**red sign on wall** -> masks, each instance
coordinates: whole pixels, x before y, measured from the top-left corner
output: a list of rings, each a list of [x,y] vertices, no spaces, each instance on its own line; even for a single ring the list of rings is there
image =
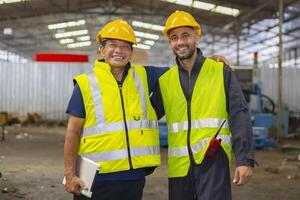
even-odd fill
[[[38,62],[88,62],[88,55],[78,54],[70,54],[52,53],[37,53],[35,54],[34,55],[34,60]]]

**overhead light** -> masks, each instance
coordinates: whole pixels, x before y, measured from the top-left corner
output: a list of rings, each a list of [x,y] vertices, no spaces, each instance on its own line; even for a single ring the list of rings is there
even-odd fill
[[[176,0],[161,0],[164,1],[171,3],[176,3]]]
[[[88,35],[84,36],[77,37],[78,42],[79,41],[85,41],[90,40],[90,36]]]
[[[181,5],[191,7],[208,11],[232,16],[237,17],[240,13],[241,12],[237,9],[232,8],[209,3],[200,1],[192,0],[160,0],[167,2]]]
[[[86,29],[82,30],[80,30],[68,32],[59,33],[55,34],[55,38],[71,37],[73,36],[84,35],[88,34],[88,30]]]
[[[66,44],[75,42],[74,41],[74,39],[68,38],[66,39],[61,39],[59,42],[62,44]]]
[[[76,48],[80,47],[89,46],[91,45],[91,41],[87,41],[83,42],[69,44],[66,46],[69,48]]]
[[[3,30],[3,34],[6,35],[12,35],[13,33],[13,29],[11,28],[4,28]]]
[[[147,33],[144,32],[134,31],[135,35],[136,36],[150,39],[157,40],[159,39],[159,35]]]
[[[147,23],[139,21],[134,21],[133,20],[132,25],[136,27],[140,27],[142,28],[155,30],[159,31],[163,31],[164,27],[164,26],[159,25],[155,24]]]
[[[142,42],[144,43],[144,44],[152,46],[155,44],[155,41],[151,40],[146,40]]]
[[[136,48],[148,50],[151,49],[151,46],[143,44],[139,44],[132,46]]]
[[[208,11],[213,9],[213,7],[214,9],[216,5],[214,4],[204,2],[198,1],[194,1],[193,6],[194,7],[199,9],[206,10]]]
[[[0,4],[2,4],[7,3],[5,4],[10,3],[15,3],[25,1],[23,0],[0,0]]]
[[[48,25],[48,29],[50,30],[57,29],[66,28],[68,27],[81,26],[83,25],[87,22],[84,20],[79,20],[75,21],[71,21],[60,23],[52,24]]]
[[[176,0],[175,4],[176,2],[176,4],[188,6],[192,4],[193,2],[193,0]]]
[[[239,13],[240,13],[238,9],[235,9],[227,7],[222,6],[218,6],[212,10],[213,12],[222,13],[220,14],[230,15],[235,17],[239,15]]]

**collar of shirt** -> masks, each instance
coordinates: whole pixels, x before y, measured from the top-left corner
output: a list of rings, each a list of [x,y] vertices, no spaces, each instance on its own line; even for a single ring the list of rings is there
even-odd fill
[[[116,80],[118,84],[122,84],[124,81],[127,75],[130,68],[131,68],[131,64],[132,63],[128,62],[125,67],[124,72],[123,72],[121,81]],[[101,59],[97,61],[101,62],[105,62],[105,60],[103,59]]]
[[[205,59],[205,57],[204,57],[202,52],[198,47],[197,49],[197,53],[198,55],[194,64],[193,65],[191,73],[192,75],[195,74],[199,74],[200,70]],[[185,70],[179,61],[177,57],[176,56],[176,61],[177,65],[182,72],[187,72],[187,70]]]

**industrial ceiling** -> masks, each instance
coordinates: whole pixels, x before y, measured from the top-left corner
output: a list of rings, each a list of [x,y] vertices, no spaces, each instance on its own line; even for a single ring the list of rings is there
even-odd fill
[[[149,24],[163,26],[168,15],[176,10],[184,10],[193,14],[203,29],[203,35],[200,43],[200,47],[206,55],[219,54],[223,55],[233,63],[241,65],[251,65],[254,52],[258,51],[262,61],[275,56],[278,51],[278,21],[279,0],[206,0],[202,1],[182,0],[105,0],[29,0],[11,3],[16,0],[0,1],[0,52],[12,52],[30,60],[35,52],[51,52],[84,53],[92,56],[96,54],[97,48],[94,38],[103,25],[115,18],[124,18],[131,24],[136,23],[133,27],[136,31],[159,36],[151,41],[142,35],[139,43],[149,48],[140,49],[136,48],[135,51],[143,51],[148,52],[150,59],[148,64],[162,66],[173,64],[173,58],[167,42],[163,36],[159,27],[155,29],[148,29]],[[284,16],[283,33],[284,49],[300,48],[300,0],[284,0]],[[216,6],[237,10],[236,15],[224,14],[217,11]],[[199,9],[196,5],[216,5],[211,9]],[[58,24],[58,28],[51,29],[49,25],[54,26]],[[78,46],[70,44],[78,42],[83,45]],[[62,22],[68,25],[68,21],[70,26],[63,26]],[[0,54],[0,60],[6,57]]]

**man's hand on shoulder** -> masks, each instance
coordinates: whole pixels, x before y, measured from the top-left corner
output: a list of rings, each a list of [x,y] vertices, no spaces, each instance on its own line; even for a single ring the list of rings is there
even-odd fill
[[[230,67],[231,70],[234,70],[233,66],[224,56],[218,55],[214,55],[210,57],[212,59],[218,62],[222,62],[226,65]]]

